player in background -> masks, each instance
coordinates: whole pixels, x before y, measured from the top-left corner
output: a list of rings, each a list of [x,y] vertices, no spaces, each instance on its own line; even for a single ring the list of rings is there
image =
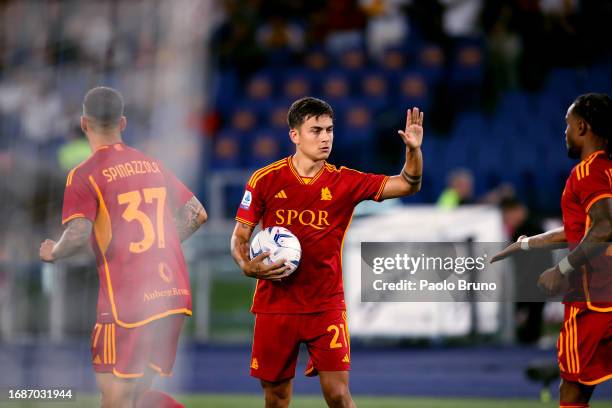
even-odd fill
[[[295,154],[271,164],[253,173],[248,183],[236,217],[237,222],[231,240],[231,249],[233,257],[246,276],[258,279],[252,307],[255,323],[250,375],[260,379],[264,392],[266,407],[288,407],[291,398],[292,384],[300,343],[306,343],[310,358],[305,374],[309,376],[319,375],[323,395],[329,407],[355,407],[349,391],[350,345],[342,279],[342,244],[356,205],[363,200],[381,200],[414,194],[420,190],[422,171],[422,156],[420,148],[423,137],[423,114],[416,108],[407,111],[405,130],[398,131],[406,146],[404,166],[399,175],[389,176],[363,173],[343,167],[337,168],[327,162],[333,146],[333,110],[325,101],[308,97],[294,102],[288,112],[289,137],[296,147]],[[289,276],[282,260],[269,266],[263,263],[266,253],[249,260],[249,241],[256,225],[261,222],[263,228],[278,225],[288,228],[299,238],[303,250],[299,268]]]
[[[123,99],[115,89],[98,87],[89,91],[84,98],[81,126],[91,146],[92,156],[69,172],[65,190],[62,220],[65,229],[58,242],[46,239],[40,246],[40,258],[47,263],[75,254],[90,239],[96,258],[100,281],[96,323],[93,330],[91,343],[92,359],[101,396],[101,404],[103,408],[162,407],[184,407],[167,395],[149,388],[155,375],[170,375],[175,360],[177,344],[185,315],[192,315],[188,270],[180,243],[193,234],[207,219],[206,211],[194,195],[169,171],[158,161],[124,144],[120,135],[127,125],[123,113]]]
[[[530,237],[523,236],[492,258],[492,263],[524,250],[555,247],[562,243],[569,244],[570,253],[556,266],[545,271],[540,275],[538,283],[547,293],[555,294],[564,292],[565,316],[558,342],[558,361],[562,379],[560,390],[560,407],[588,407],[595,385],[612,378],[612,249],[609,244],[612,239],[612,100],[608,95],[591,93],[579,96],[568,109],[566,116],[566,144],[569,158],[582,160],[571,172],[566,184],[561,201],[563,217],[563,227]]]

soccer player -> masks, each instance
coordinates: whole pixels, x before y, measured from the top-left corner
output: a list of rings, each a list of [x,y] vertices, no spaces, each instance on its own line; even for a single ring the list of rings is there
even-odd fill
[[[123,115],[123,99],[115,89],[98,87],[89,91],[84,98],[81,128],[86,135],[93,153],[89,158],[68,173],[65,191],[62,220],[65,229],[58,242],[47,239],[40,246],[40,258],[47,263],[75,254],[89,239],[95,253],[100,281],[96,320],[91,339],[92,359],[103,408],[162,407],[166,408],[183,406],[164,393],[149,389],[155,375],[170,375],[175,359],[178,340],[185,316],[192,314],[188,271],[180,243],[193,234],[207,219],[206,211],[194,195],[169,171],[158,161],[122,143],[121,132],[126,128],[126,119]]]
[[[251,375],[260,379],[264,391],[266,407],[287,407],[290,401],[298,351],[301,343],[306,343],[310,358],[305,374],[309,376],[319,375],[323,395],[329,407],[355,407],[349,391],[350,347],[342,279],[342,245],[355,205],[364,200],[381,200],[414,194],[420,190],[422,171],[422,156],[420,148],[423,136],[423,113],[416,108],[408,110],[405,130],[398,131],[406,146],[406,161],[400,175],[390,176],[364,173],[344,167],[338,168],[326,161],[332,151],[334,111],[326,102],[308,96],[293,102],[288,113],[289,137],[296,147],[296,152],[253,173],[246,186],[246,190],[237,212],[237,221],[231,240],[232,255],[246,276],[258,279],[251,312],[256,315],[251,362]],[[263,228],[276,225],[286,227],[299,238],[302,249],[301,261],[297,270],[289,276],[283,260],[267,266],[263,262],[267,252],[249,260],[249,241],[255,227],[260,221]]]
[[[608,95],[591,93],[579,96],[568,109],[566,116],[566,144],[569,158],[582,160],[573,169],[566,183],[561,202],[563,217],[563,227],[530,237],[523,236],[491,259],[493,263],[525,249],[553,247],[566,242],[571,252],[556,266],[545,271],[540,275],[538,283],[547,293],[556,294],[564,291],[565,316],[558,342],[558,362],[561,373],[560,407],[588,407],[589,401],[596,385],[612,378],[612,249],[609,244],[612,239],[612,100]]]

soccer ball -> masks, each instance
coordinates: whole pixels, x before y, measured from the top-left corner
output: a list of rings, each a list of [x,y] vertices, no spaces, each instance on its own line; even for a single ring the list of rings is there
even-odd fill
[[[297,237],[290,231],[283,227],[275,226],[273,227],[268,227],[262,230],[252,239],[250,247],[250,259],[254,258],[263,252],[268,252],[271,254],[263,260],[264,264],[269,265],[282,259],[286,260],[285,265],[289,266],[288,274],[293,273],[299,265],[301,257],[301,246]]]

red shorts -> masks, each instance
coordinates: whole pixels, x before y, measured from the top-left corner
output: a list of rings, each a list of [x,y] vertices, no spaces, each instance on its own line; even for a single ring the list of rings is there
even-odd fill
[[[612,378],[612,313],[598,312],[575,307],[570,304],[566,304],[564,321],[557,344],[559,366],[562,378],[568,381],[579,382],[588,385],[594,385]]]
[[[301,314],[256,314],[250,373],[253,377],[272,382],[294,378],[300,343],[306,343],[310,358],[304,375],[315,376],[320,371],[350,371],[350,339],[348,331],[346,312],[342,310],[332,310],[317,313]]]
[[[136,328],[125,328],[113,323],[108,324],[96,323],[93,330],[91,344],[91,350],[94,370],[99,373],[112,373],[119,378],[138,378],[143,376],[147,367],[165,376],[171,375],[176,355],[179,336],[181,331],[185,316],[181,314],[165,317]]]

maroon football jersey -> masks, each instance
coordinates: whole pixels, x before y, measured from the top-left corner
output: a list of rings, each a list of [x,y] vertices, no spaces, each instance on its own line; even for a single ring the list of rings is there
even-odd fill
[[[253,313],[308,313],[345,308],[342,278],[342,244],[355,207],[359,202],[369,199],[380,201],[382,192],[387,181],[387,176],[364,173],[343,167],[339,169],[326,162],[313,178],[302,178],[293,166],[291,156],[269,165],[253,173],[246,186],[246,190],[237,212],[236,220],[254,226],[261,221],[263,228],[283,225],[299,238],[302,250],[300,265],[294,273],[278,282],[258,279],[252,309]]]
[[[608,159],[604,151],[596,151],[572,169],[571,173],[566,183],[561,202],[564,228],[567,240],[572,250],[580,243],[591,224],[589,213],[590,208],[598,201],[605,198],[612,198],[612,161]],[[566,301],[578,301],[577,307],[585,307],[598,311],[612,311],[612,247],[608,247],[607,252],[589,261],[586,265],[582,266],[570,276],[570,291],[566,297]]]
[[[96,257],[100,283],[98,302],[98,322],[114,322],[124,327],[136,327],[165,316],[178,313],[191,314],[191,295],[188,272],[173,215],[174,211],[183,206],[194,195],[169,171],[164,169],[160,162],[122,143],[99,147],[87,160],[68,173],[63,206],[63,225],[74,218],[83,217],[93,222],[94,228],[91,241]]]

